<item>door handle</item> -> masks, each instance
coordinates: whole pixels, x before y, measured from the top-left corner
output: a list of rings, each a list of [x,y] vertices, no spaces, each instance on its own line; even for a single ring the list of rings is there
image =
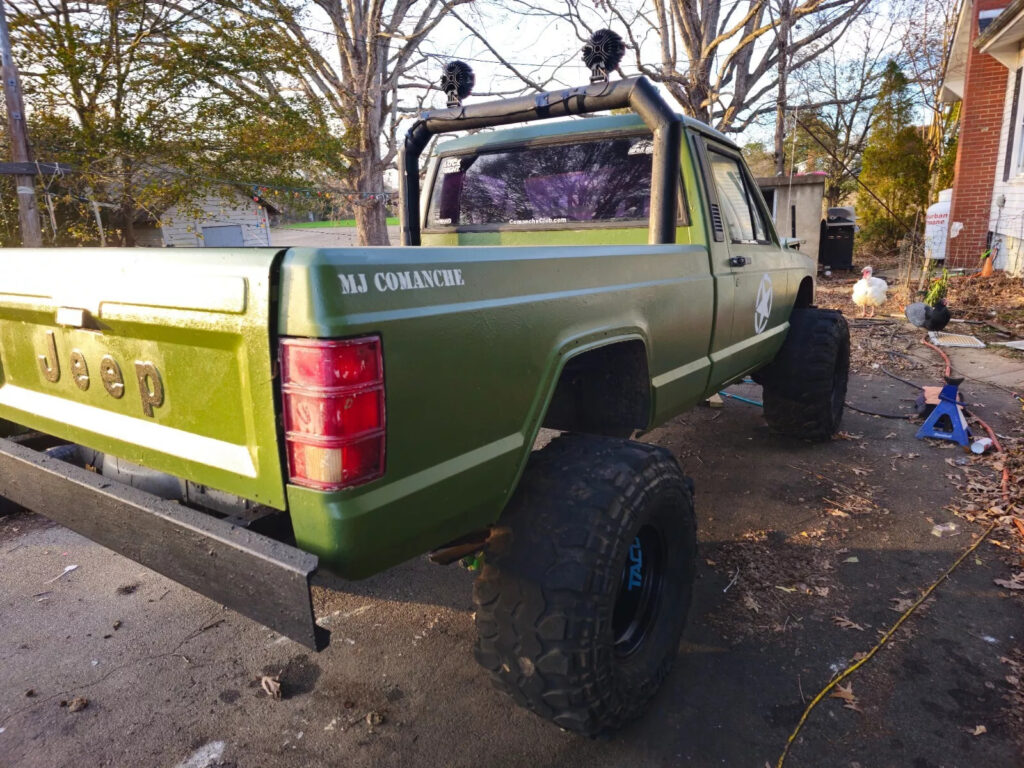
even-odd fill
[[[729,265],[733,267],[741,267],[746,265],[751,262],[745,257],[743,256],[733,256],[728,259]]]

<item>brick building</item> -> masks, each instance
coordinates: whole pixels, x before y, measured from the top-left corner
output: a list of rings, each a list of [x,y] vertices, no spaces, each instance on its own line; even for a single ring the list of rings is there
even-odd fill
[[[954,267],[978,267],[980,256],[991,246],[995,252],[994,267],[1024,275],[1024,101],[1021,97],[1024,62],[1024,0],[964,0],[952,43],[950,60],[943,78],[943,99],[948,102],[962,101],[961,118],[950,214],[950,236],[947,249],[947,263]]]

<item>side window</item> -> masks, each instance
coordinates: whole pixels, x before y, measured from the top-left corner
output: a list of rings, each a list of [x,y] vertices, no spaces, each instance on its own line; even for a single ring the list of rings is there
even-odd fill
[[[741,243],[768,242],[770,239],[761,209],[753,195],[749,181],[740,162],[735,158],[709,149],[708,153],[712,175],[718,195],[722,215],[725,220],[730,238],[734,242]]]
[[[758,203],[755,190],[749,176],[746,176],[746,180],[749,204],[752,212],[756,239],[760,242],[765,243],[771,241],[763,215],[762,208]]]

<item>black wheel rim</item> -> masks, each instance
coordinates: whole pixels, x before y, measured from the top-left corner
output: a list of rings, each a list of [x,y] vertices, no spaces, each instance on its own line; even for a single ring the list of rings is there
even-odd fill
[[[612,621],[615,653],[621,657],[631,655],[642,645],[655,622],[665,578],[665,562],[661,535],[652,525],[642,527],[629,548],[614,608]]]

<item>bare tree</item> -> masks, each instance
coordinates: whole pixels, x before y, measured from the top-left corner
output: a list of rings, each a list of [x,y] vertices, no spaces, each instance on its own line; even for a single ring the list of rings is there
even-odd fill
[[[903,0],[901,27],[904,38],[902,65],[911,82],[918,92],[918,100],[927,112],[928,124],[927,140],[933,188],[939,178],[936,169],[950,138],[956,132],[956,114],[953,105],[943,103],[941,99],[942,80],[949,60],[952,40],[962,0]],[[931,190],[933,200],[938,190]]]
[[[770,97],[783,83],[782,102],[786,101],[785,77],[803,68],[836,44],[874,0],[649,0],[634,0],[634,4],[601,0],[593,12],[579,0],[565,0],[565,7],[554,13],[569,19],[582,39],[595,27],[613,19],[625,34],[640,72],[665,86],[686,113],[725,131],[741,132],[760,116],[777,110]],[[528,5],[529,0],[511,0]]]
[[[837,206],[855,187],[861,157],[873,119],[879,87],[886,64],[895,52],[892,44],[897,35],[898,27],[888,15],[878,17],[872,24],[860,25],[857,32],[848,36],[841,52],[833,47],[797,73],[796,83],[798,98],[794,99],[787,122],[792,126],[788,139],[799,160],[820,160],[819,166],[826,171],[825,197],[829,206]]]
[[[399,107],[400,90],[411,85],[407,80],[428,57],[419,50],[422,43],[454,9],[470,0],[313,0],[326,19],[325,23],[296,0],[221,0],[232,6],[247,23],[256,24],[279,37],[278,45],[293,48],[295,65],[293,85],[313,101],[320,102],[347,141],[344,156],[349,170],[344,179],[355,213],[357,235],[361,244],[389,245],[386,221],[386,193],[383,174],[396,158],[398,147],[398,126],[403,115]],[[267,99],[281,88],[275,84],[252,83],[254,94]],[[425,88],[425,82],[411,86]]]

